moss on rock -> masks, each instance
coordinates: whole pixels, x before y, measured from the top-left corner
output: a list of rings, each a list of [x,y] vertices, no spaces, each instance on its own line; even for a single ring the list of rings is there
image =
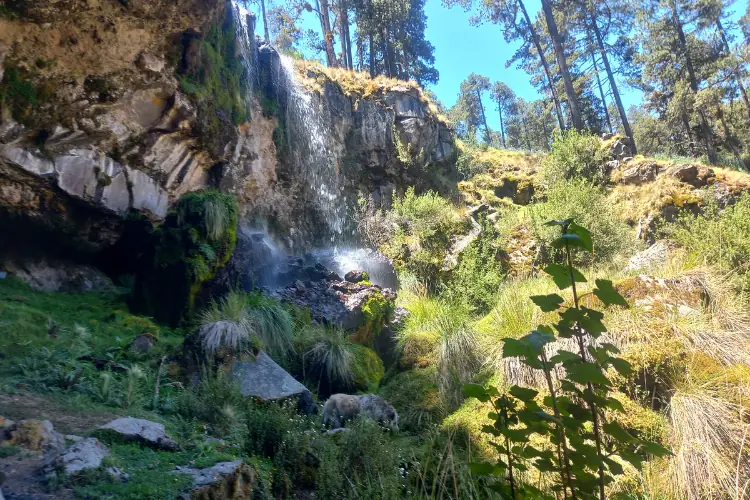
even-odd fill
[[[353,345],[352,350],[353,354],[352,371],[354,385],[356,389],[371,392],[375,392],[384,376],[384,366],[382,361],[376,353],[370,348],[360,345]]]
[[[154,249],[137,276],[133,306],[159,320],[175,325],[192,314],[196,297],[202,285],[213,277],[218,269],[225,265],[233,253],[236,244],[237,204],[235,197],[214,191],[192,192],[183,196],[168,214],[163,224],[154,234]]]
[[[374,345],[376,337],[381,333],[393,309],[393,302],[385,298],[381,291],[377,290],[366,299],[362,307],[363,319],[362,325],[352,337],[353,342],[372,348]]]

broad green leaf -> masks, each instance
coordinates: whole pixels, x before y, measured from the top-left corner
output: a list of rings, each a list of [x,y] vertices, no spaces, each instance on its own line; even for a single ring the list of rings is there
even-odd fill
[[[604,461],[607,465],[610,471],[615,475],[620,475],[624,473],[622,465],[616,461],[610,458],[606,457],[605,456]]]
[[[549,362],[554,365],[554,364],[563,363],[571,361],[581,361],[580,355],[566,350],[560,350],[556,355],[550,358]]]
[[[642,449],[645,453],[659,457],[662,457],[672,455],[672,452],[668,449],[662,446],[657,443],[649,441],[642,441]]]
[[[514,385],[510,388],[509,393],[518,399],[522,401],[529,401],[534,400],[539,393],[535,390]]]
[[[495,465],[483,462],[473,462],[469,464],[469,468],[472,474],[483,476],[487,476],[492,475],[495,469]]]
[[[617,440],[624,443],[633,442],[635,441],[635,438],[622,428],[619,423],[615,421],[604,423],[602,427],[605,432]]]
[[[486,389],[482,386],[477,384],[465,384],[463,387],[463,392],[465,396],[471,398],[475,398],[482,402],[487,402],[490,398],[488,394]]]
[[[602,372],[601,368],[597,364],[585,362],[566,367],[567,371],[567,378],[572,381],[584,385],[590,383],[605,386],[609,386],[610,382]]]
[[[625,413],[625,410],[621,402],[618,400],[612,397],[608,397],[604,406],[608,407],[607,408],[621,412]]]
[[[568,226],[568,232],[577,235],[581,239],[582,243],[582,247],[589,252],[593,252],[593,243],[590,231],[582,226],[579,225],[573,222]]]
[[[599,298],[605,305],[620,305],[625,307],[629,307],[628,303],[614,287],[611,280],[595,279],[596,287],[593,292],[595,296]]]
[[[551,312],[557,310],[564,301],[562,297],[556,294],[552,294],[548,295],[541,295],[531,296],[530,299],[544,312]]]
[[[545,332],[538,330],[534,330],[529,334],[523,337],[522,337],[521,341],[528,344],[529,346],[533,348],[536,353],[540,354],[543,347],[547,344],[554,341],[554,335],[551,333]]]
[[[547,266],[544,270],[544,272],[550,275],[558,288],[562,290],[571,286],[570,272],[568,268],[562,265],[553,263]],[[587,280],[581,272],[573,268],[573,276],[576,282],[586,282]]]
[[[567,233],[556,239],[552,241],[552,246],[555,248],[564,248],[567,246],[573,247],[577,247],[582,249],[587,250],[586,244],[581,237],[576,234]]]
[[[631,365],[627,360],[620,358],[611,358],[610,362],[617,372],[626,377],[631,376],[634,372],[634,371]]]

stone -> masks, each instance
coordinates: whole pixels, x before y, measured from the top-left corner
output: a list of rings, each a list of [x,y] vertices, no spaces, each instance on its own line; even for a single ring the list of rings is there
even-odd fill
[[[676,178],[680,181],[688,184],[695,185],[698,181],[698,177],[699,171],[697,166],[692,164],[687,164],[683,165],[678,165],[671,167],[667,170],[668,175]]]
[[[35,290],[51,292],[80,292],[110,290],[114,288],[110,279],[100,271],[89,266],[62,261],[51,261],[45,260],[21,262],[6,260],[1,265],[8,272],[24,281]]]
[[[52,468],[63,471],[66,476],[71,476],[88,469],[98,469],[102,464],[103,459],[109,455],[109,451],[107,447],[96,438],[90,437],[79,441],[66,449],[52,461]]]
[[[367,275],[364,271],[360,270],[353,270],[346,273],[344,278],[346,282],[355,283],[359,283],[363,281],[367,281]]]
[[[55,175],[55,167],[53,162],[41,156],[32,153],[24,149],[8,145],[0,147],[0,157],[23,169],[27,172],[37,176],[44,177]]]
[[[264,401],[274,401],[286,399],[297,399],[299,410],[304,413],[312,413],[316,410],[315,403],[311,392],[275,362],[264,352],[260,352],[253,361],[235,361],[232,367],[233,377],[239,382],[241,395],[256,397]]]
[[[169,200],[168,194],[157,182],[142,171],[126,167],[127,176],[130,182],[133,196],[132,208],[136,210],[144,210],[149,212],[161,219],[165,217],[167,212]]]
[[[631,257],[627,265],[624,269],[624,272],[642,271],[642,272],[651,270],[660,266],[667,262],[670,248],[668,243],[664,241],[659,241],[650,246],[648,249],[642,251]]]
[[[131,349],[136,352],[143,353],[148,353],[158,341],[154,335],[147,333],[143,333],[145,334],[138,335],[133,341],[131,345]]]
[[[55,453],[65,448],[65,440],[63,435],[55,431],[52,423],[48,420],[22,420],[17,423],[6,433],[9,437],[5,444],[23,447],[33,451],[42,451],[48,453]]]
[[[654,181],[659,171],[658,165],[654,162],[647,162],[625,169],[623,172],[621,183],[625,184],[640,185],[649,182]]]
[[[154,73],[161,73],[164,69],[166,63],[163,59],[148,52],[142,52],[137,58],[136,65],[140,70],[149,72]]]
[[[178,447],[176,441],[167,434],[163,424],[158,423],[143,419],[128,417],[122,417],[114,420],[102,426],[98,427],[98,431],[108,431],[119,435],[123,438],[127,440],[135,441],[148,446],[169,451],[175,451]]]
[[[193,500],[242,500],[254,498],[253,493],[258,487],[258,475],[256,470],[248,464],[244,463],[242,458],[231,462],[221,462],[204,469],[197,469],[178,466],[171,474],[185,474],[192,477],[195,486],[188,497]]]

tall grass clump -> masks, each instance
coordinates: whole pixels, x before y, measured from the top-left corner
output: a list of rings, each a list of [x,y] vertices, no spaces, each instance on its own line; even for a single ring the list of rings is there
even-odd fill
[[[577,179],[583,179],[596,184],[603,184],[607,179],[605,164],[607,160],[607,153],[601,146],[601,142],[599,138],[591,134],[573,129],[555,135],[551,151],[544,159],[542,163],[542,177],[547,185],[552,185],[561,181]]]
[[[722,210],[716,202],[708,203],[701,215],[683,214],[673,223],[665,225],[662,229],[665,235],[687,250],[692,261],[697,265],[704,265],[708,264],[718,266],[727,271],[737,272],[742,278],[742,287],[745,291],[750,289],[750,239],[750,195],[744,193],[739,198],[737,203]]]
[[[293,351],[294,331],[294,320],[290,312],[277,301],[255,292],[246,296],[248,315],[263,346],[273,356],[283,358]]]
[[[303,371],[305,378],[315,381],[319,393],[324,381],[328,385],[328,389],[337,388],[350,388],[354,380],[354,363],[356,359],[356,348],[349,338],[348,334],[342,328],[319,326],[311,326],[301,333],[298,344],[302,346],[302,359]]]
[[[403,366],[424,367],[431,365],[436,366],[436,383],[442,399],[447,407],[457,407],[462,399],[461,387],[475,376],[482,363],[482,356],[477,333],[472,324],[469,311],[465,304],[458,302],[451,302],[443,298],[431,298],[427,296],[412,296],[409,301],[407,307],[411,313],[404,326],[396,336]]]
[[[634,246],[630,229],[607,200],[603,190],[591,183],[583,180],[560,181],[552,185],[546,192],[546,200],[528,207],[533,231],[542,249],[541,260],[551,262],[559,251],[554,249],[551,245],[555,237],[555,228],[544,225],[549,220],[559,220],[571,218],[586,227],[590,227],[595,249],[591,254],[575,256],[579,263],[586,264],[594,262],[604,264],[612,262]]]

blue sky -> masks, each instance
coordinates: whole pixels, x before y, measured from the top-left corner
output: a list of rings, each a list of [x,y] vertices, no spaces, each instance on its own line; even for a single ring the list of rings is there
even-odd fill
[[[427,0],[426,7],[427,22],[426,37],[435,47],[435,66],[440,74],[439,83],[430,87],[447,108],[455,104],[461,82],[472,72],[489,77],[491,81],[502,81],[509,85],[517,95],[530,101],[540,97],[535,88],[531,85],[528,74],[514,66],[506,68],[505,63],[520,46],[520,42],[507,43],[504,39],[501,30],[498,26],[487,23],[477,27],[471,26],[469,19],[471,15],[459,7],[447,8],[442,5],[441,0]],[[618,82],[625,107],[640,104],[642,96],[640,91],[625,86],[623,82]],[[499,129],[499,118],[488,99],[488,125],[493,129]],[[732,8],[735,20],[739,19],[747,7],[748,0],[737,0]],[[526,0],[525,4],[531,17],[535,18],[537,13],[541,8],[541,0]],[[303,28],[319,31],[319,21],[312,15],[307,15],[303,21]],[[258,26],[257,33],[261,32],[263,26]],[[337,51],[340,49],[337,38]]]

